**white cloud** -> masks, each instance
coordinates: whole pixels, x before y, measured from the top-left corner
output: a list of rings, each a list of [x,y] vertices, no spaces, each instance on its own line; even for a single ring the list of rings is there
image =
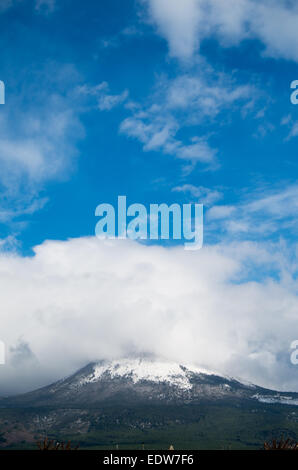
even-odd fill
[[[285,126],[288,131],[288,135],[285,137],[285,141],[288,141],[292,139],[293,138],[297,137],[298,133],[298,121],[295,121],[292,116],[291,114],[290,114],[283,117],[280,122],[281,126]]]
[[[231,216],[232,214],[236,209],[234,206],[221,205],[219,206],[214,206],[210,208],[208,212],[208,216],[209,220],[224,219]]]
[[[240,44],[243,39],[259,39],[264,47],[264,53],[270,57],[281,58],[298,61],[298,32],[297,28],[298,16],[298,6],[296,2],[284,0],[187,0],[181,2],[177,0],[140,0],[148,9],[149,18],[157,27],[159,33],[168,41],[170,54],[183,60],[189,60],[199,49],[200,43],[204,38],[216,37],[223,47],[227,47]]]
[[[137,139],[144,144],[143,151],[161,151],[166,154],[172,155],[178,158],[195,163],[199,162],[210,165],[214,162],[217,151],[211,147],[205,137],[197,138],[193,138],[191,143],[185,143],[175,137],[179,127],[176,121],[170,117],[157,116],[154,118],[154,114],[141,112],[136,114],[132,117],[126,118],[121,124],[120,131],[129,136]]]
[[[209,231],[217,231],[234,237],[238,234],[241,238],[252,239],[256,237],[261,238],[264,240],[268,237],[281,236],[282,230],[286,231],[285,235],[290,236],[297,235],[298,229],[297,217],[298,205],[298,188],[297,184],[292,184],[276,189],[267,189],[260,191],[251,191],[249,196],[246,195],[240,202],[234,205],[216,205],[210,208],[206,215],[206,219]]]
[[[298,121],[295,121],[292,125],[290,132],[286,140],[290,140],[291,138],[296,137],[298,136]]]
[[[124,103],[127,99],[129,94],[127,89],[123,91],[123,92],[119,94],[113,95],[109,93],[109,85],[107,82],[103,82],[95,86],[84,85],[78,88],[78,92],[82,94],[89,95],[96,97],[98,109],[102,111],[109,111],[114,108]]]
[[[206,138],[202,138],[194,137],[191,144],[183,146],[176,148],[176,154],[178,158],[185,160],[189,160],[193,162],[199,161],[206,164],[214,162],[216,154],[217,154],[217,150],[211,148]]]
[[[208,247],[190,254],[181,247],[172,249],[142,245],[128,240],[99,241],[93,237],[62,242],[46,242],[36,248],[34,258],[24,258],[17,255],[0,254],[1,308],[4,313],[1,323],[1,339],[7,344],[7,365],[0,368],[0,387],[2,393],[35,387],[64,376],[90,361],[136,353],[150,353],[181,362],[191,362],[268,386],[298,390],[296,378],[289,360],[289,346],[297,329],[297,282],[290,271],[278,281],[266,277],[258,282],[248,282],[244,280],[252,264],[259,272],[269,266],[280,270],[282,255],[277,248],[247,243]],[[265,358],[268,354],[272,358],[269,365]]]
[[[185,58],[193,55],[199,43],[199,36],[198,31],[201,18],[201,11],[200,6],[196,0],[185,0],[182,2],[179,0],[151,0],[149,3],[150,11],[152,18],[156,21],[160,33],[168,39],[170,51],[171,55]]]
[[[180,75],[175,79],[164,84],[166,95],[165,104],[168,109],[179,111],[187,109],[189,116],[189,120],[193,123],[203,122],[204,119],[216,117],[221,111],[250,104],[252,105],[259,94],[258,90],[252,84],[238,85],[233,79],[223,74],[218,74],[210,70],[204,63],[204,70],[196,74],[184,74]]]
[[[8,220],[14,216],[29,213],[42,207],[46,201],[45,197],[40,198],[40,192],[48,181],[65,179],[72,170],[78,154],[76,144],[83,135],[84,131],[79,119],[79,114],[71,96],[61,91],[61,87],[71,70],[67,66],[59,68],[59,73],[55,73],[55,68],[53,64],[49,71],[40,71],[36,77],[34,73],[30,73],[31,79],[27,84],[25,76],[22,87],[22,92],[9,97],[1,110],[0,127],[0,186],[1,192],[0,215],[1,221]],[[51,87],[50,79],[54,81],[55,91],[48,91]]]
[[[144,151],[160,151],[189,162],[193,165],[199,162],[211,169],[217,168],[217,149],[212,146],[210,142],[212,136],[205,129],[207,125],[214,125],[219,117],[221,112],[225,111],[229,113],[251,109],[259,96],[258,90],[252,85],[239,85],[231,78],[223,74],[217,74],[208,66],[185,73],[173,79],[169,79],[165,77],[160,77],[154,93],[144,105],[136,103],[128,103],[126,108],[131,109],[132,115],[122,122],[120,128],[121,132],[140,141],[143,145]],[[199,132],[203,135],[195,135],[186,140],[177,137],[178,131],[195,125],[200,125]],[[225,122],[228,120],[226,115]]]
[[[110,110],[115,107],[122,103],[127,99],[128,95],[128,91],[126,90],[121,93],[122,94],[116,95],[111,95],[107,94],[100,97],[98,103],[98,107],[101,111],[106,110]]]
[[[189,194],[194,198],[198,199],[198,202],[204,204],[205,206],[209,206],[213,204],[222,198],[223,194],[217,190],[212,190],[208,188],[201,186],[197,186],[190,184],[183,184],[185,185],[175,187],[171,190],[174,192]]]
[[[37,110],[40,114],[34,116],[34,122],[31,123],[32,111],[20,116],[22,121],[18,130],[20,132],[16,135],[8,126],[1,132],[0,139],[1,144],[0,149],[0,164],[2,168],[2,179],[4,172],[8,171],[11,176],[17,177],[23,174],[32,182],[39,182],[51,179],[57,176],[64,168],[68,160],[66,148],[61,148],[64,143],[67,147],[66,136],[69,131],[71,126],[76,127],[77,123],[73,112],[68,109],[64,99],[60,100],[55,98],[53,104],[50,97],[47,101],[47,108],[45,112],[41,109]],[[7,180],[1,182],[6,185]]]
[[[274,216],[279,219],[281,219],[287,216],[293,216],[297,214],[298,204],[298,185],[291,185],[279,190],[273,190],[261,193],[257,197],[253,197],[252,200],[244,205],[243,209],[253,213],[264,211]]]

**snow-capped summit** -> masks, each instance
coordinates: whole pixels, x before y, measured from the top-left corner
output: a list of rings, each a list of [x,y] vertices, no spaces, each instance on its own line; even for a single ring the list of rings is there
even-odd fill
[[[208,371],[204,369],[188,365],[183,366],[173,362],[169,362],[158,360],[158,361],[147,359],[124,359],[105,362],[94,365],[92,373],[81,380],[80,384],[93,383],[99,381],[106,373],[112,378],[118,377],[127,378],[132,380],[134,384],[144,381],[159,383],[165,383],[186,390],[192,389],[193,385],[191,381],[192,374],[219,375],[214,372]]]
[[[122,406],[134,406],[157,403],[163,404],[178,403],[183,404],[222,401],[236,404],[245,401],[271,403],[274,396],[274,403],[287,403],[296,404],[298,394],[285,394],[287,399],[279,400],[279,394],[245,382],[194,366],[159,360],[144,358],[125,358],[117,360],[103,361],[90,364],[71,376],[41,389],[8,400],[12,405],[29,406],[103,406],[112,404]]]

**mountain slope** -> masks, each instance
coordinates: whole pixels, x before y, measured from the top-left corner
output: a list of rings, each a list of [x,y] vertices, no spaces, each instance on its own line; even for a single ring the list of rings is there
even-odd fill
[[[192,366],[145,359],[123,359],[116,361],[103,361],[88,365],[71,376],[41,389],[25,394],[0,400],[0,447],[15,448],[34,446],[35,441],[46,436],[60,440],[70,439],[86,448],[112,448],[117,443],[123,448],[137,448],[143,442],[151,449],[167,449],[172,442],[177,449],[231,448],[240,449],[260,448],[265,440],[285,436],[298,440],[298,393],[279,393]]]
[[[123,359],[112,361],[103,361],[88,365],[70,377],[36,391],[1,401],[2,406],[80,406],[95,407],[110,403],[121,403],[132,406],[142,403],[196,403],[210,401],[229,401],[258,400],[265,403],[280,403],[298,405],[298,394],[273,392],[269,390],[228,377],[223,376],[192,366],[160,361],[154,361],[146,359]]]

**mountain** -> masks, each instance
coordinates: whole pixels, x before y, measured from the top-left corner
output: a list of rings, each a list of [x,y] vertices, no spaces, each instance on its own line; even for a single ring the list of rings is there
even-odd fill
[[[71,376],[41,389],[21,395],[0,400],[0,430],[2,429],[2,445],[7,447],[15,445],[22,440],[25,445],[46,434],[55,437],[80,439],[83,445],[93,445],[104,442],[109,446],[115,438],[140,442],[164,434],[163,440],[169,434],[179,432],[180,439],[191,439],[199,431],[201,442],[210,442],[211,436],[214,442],[228,442],[236,440],[237,448],[243,448],[240,437],[242,428],[245,446],[256,445],[273,432],[296,437],[298,418],[298,394],[276,392],[233,378],[225,376],[190,365],[181,365],[169,362],[135,358],[110,361],[102,361],[88,365]],[[254,440],[247,437],[248,429],[252,429],[255,424]],[[224,435],[219,439],[214,432],[217,427]],[[214,427],[210,428],[212,422]]]
[[[1,406],[28,406],[32,407],[41,406],[99,406],[106,404],[119,402],[135,406],[140,403],[198,403],[204,401],[220,401],[224,400],[235,401],[251,400],[264,402],[298,405],[298,393],[284,393],[274,392],[240,380],[221,375],[190,365],[180,365],[175,363],[142,359],[121,359],[123,360],[106,361],[90,364],[69,377],[44,388],[0,402]]]

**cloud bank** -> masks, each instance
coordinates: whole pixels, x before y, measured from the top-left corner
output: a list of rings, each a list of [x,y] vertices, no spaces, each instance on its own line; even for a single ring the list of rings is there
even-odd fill
[[[291,273],[283,271],[277,248],[267,246],[246,242],[208,247],[190,254],[179,247],[170,249],[157,246],[144,246],[130,240],[100,240],[93,237],[47,242],[35,248],[35,256],[28,258],[15,255],[0,254],[1,294],[1,338],[7,346],[7,365],[0,367],[0,393],[15,393],[34,388],[69,374],[90,361],[146,353],[181,362],[188,362],[247,379],[262,385],[284,389],[297,389],[297,371],[290,361],[290,345],[297,330],[297,282]],[[264,276],[257,282],[246,281],[250,266],[261,271],[267,266],[273,264],[279,272],[279,277]]]

